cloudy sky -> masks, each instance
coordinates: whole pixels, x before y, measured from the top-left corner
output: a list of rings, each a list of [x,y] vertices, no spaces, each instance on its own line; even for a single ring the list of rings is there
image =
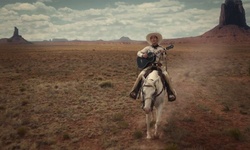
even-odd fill
[[[218,24],[220,12],[220,7],[224,0],[0,0],[0,38],[7,38],[11,37],[15,26],[19,28],[19,33],[26,39],[30,41],[41,40],[48,40],[54,38],[66,38],[70,40],[78,39],[79,40],[109,40],[118,39],[123,36],[127,36],[134,40],[145,40],[146,33],[153,32],[160,32],[165,39],[170,38],[176,38],[193,36],[197,36],[212,28]],[[242,0],[246,14],[247,24],[250,25],[250,0]]]

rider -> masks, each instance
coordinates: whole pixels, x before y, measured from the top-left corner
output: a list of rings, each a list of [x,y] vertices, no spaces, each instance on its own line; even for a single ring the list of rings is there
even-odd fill
[[[158,54],[156,54],[156,58],[155,63],[163,64],[160,67],[165,78],[166,88],[167,86],[168,100],[170,101],[174,101],[176,98],[176,93],[172,86],[170,82],[170,78],[168,73],[166,70],[166,66],[164,65],[166,61],[166,53],[163,51],[165,51],[163,47],[159,45],[162,40],[162,35],[159,33],[151,33],[146,36],[146,38],[147,42],[151,45],[149,46],[147,46],[143,49],[139,51],[138,50],[137,56],[140,57],[146,58],[148,57],[147,53],[150,52],[158,52]],[[151,68],[151,66],[147,66],[149,67],[144,68],[138,76],[130,93],[130,97],[134,99],[136,99],[140,89],[141,88],[142,76],[145,75],[146,71]]]

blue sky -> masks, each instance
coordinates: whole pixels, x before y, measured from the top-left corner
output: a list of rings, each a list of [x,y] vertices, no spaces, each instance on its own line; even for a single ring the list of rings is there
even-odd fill
[[[12,37],[14,26],[17,26],[21,35],[28,40],[32,41],[37,40],[48,40],[54,38],[66,38],[70,40],[78,39],[79,40],[109,40],[118,39],[123,36],[127,36],[134,40],[145,40],[145,36],[150,32],[160,32],[165,39],[170,38],[176,38],[194,36],[200,35],[218,24],[220,12],[220,7],[224,0],[145,0],[0,0],[0,38]],[[250,25],[250,0],[242,0],[243,2],[246,13],[247,24]]]

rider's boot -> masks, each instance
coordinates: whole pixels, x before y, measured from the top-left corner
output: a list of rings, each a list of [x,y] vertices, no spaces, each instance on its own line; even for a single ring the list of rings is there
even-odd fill
[[[167,72],[165,73],[164,74],[165,80],[165,84],[168,95],[168,101],[172,101],[171,102],[176,100],[176,92],[173,88],[171,84],[170,78]]]
[[[135,80],[137,81],[135,82],[133,87],[129,95],[131,98],[136,99],[140,90],[141,86],[142,80],[141,76],[137,76],[139,77]]]

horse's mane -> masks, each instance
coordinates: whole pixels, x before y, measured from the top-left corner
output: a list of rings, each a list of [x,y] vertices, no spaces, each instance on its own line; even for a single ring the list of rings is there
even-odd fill
[[[153,81],[157,79],[158,79],[159,75],[158,76],[158,71],[156,70],[154,70],[150,73],[149,74],[147,78],[148,79],[152,79]]]

